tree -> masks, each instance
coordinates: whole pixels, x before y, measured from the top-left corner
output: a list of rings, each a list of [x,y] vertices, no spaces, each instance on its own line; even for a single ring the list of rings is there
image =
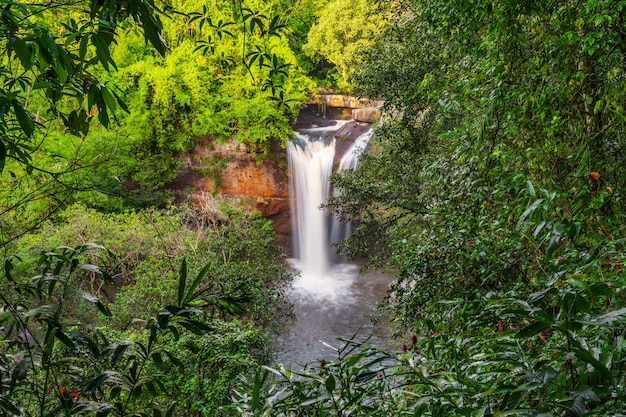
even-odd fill
[[[108,145],[100,149],[100,157],[93,155],[83,159],[82,141],[94,120],[107,127],[116,117],[116,109],[127,110],[126,104],[111,84],[103,81],[103,75],[115,69],[117,64],[110,54],[119,33],[131,27],[141,28],[144,41],[152,46],[152,53],[164,54],[168,47],[161,35],[161,18],[166,11],[151,0],[133,2],[117,1],[82,1],[70,2],[54,1],[43,3],[1,0],[2,17],[0,24],[0,48],[2,55],[0,62],[0,175],[3,179],[1,187],[11,195],[3,195],[0,215],[3,247],[68,203],[77,192],[98,189],[97,180],[93,174],[105,159],[103,151],[108,150]],[[69,146],[72,141],[62,138],[57,142],[50,138],[59,124],[78,139],[76,147]],[[74,151],[70,159],[65,159],[69,149]]]
[[[373,42],[374,37],[383,28],[383,18],[376,13],[376,3],[363,0],[335,0],[330,2],[319,12],[318,20],[309,31],[307,42],[304,46],[303,50],[317,61],[324,59],[335,65],[339,74],[337,81],[338,86],[342,89],[349,89],[351,77],[360,61],[361,56]]]
[[[311,83],[300,68],[282,33],[289,31],[283,20],[284,3],[249,1],[232,4],[226,1],[179,1],[157,8],[154,2],[134,3],[127,7],[124,2],[54,2],[41,5],[10,3],[5,13],[15,24],[3,31],[7,55],[3,62],[3,83],[13,88],[2,115],[3,135],[1,139],[0,166],[6,180],[1,186],[0,221],[1,247],[77,200],[105,210],[166,204],[172,197],[163,188],[175,178],[182,165],[182,154],[191,150],[199,139],[223,141],[233,139],[250,146],[261,158],[267,154],[272,140],[286,141],[291,131],[290,125]]]
[[[26,165],[29,170],[37,168],[31,164],[31,153],[37,146],[35,139],[36,128],[43,125],[52,118],[60,118],[71,133],[86,135],[90,122],[96,117],[106,127],[117,106],[125,107],[124,103],[114,91],[95,77],[94,68],[100,65],[107,71],[116,67],[110,50],[121,27],[131,20],[139,23],[143,30],[145,40],[151,44],[159,54],[164,55],[167,46],[160,34],[161,24],[160,15],[164,13],[152,0],[132,2],[109,0],[105,1],[49,2],[43,4],[21,3],[8,0],[2,0],[2,21],[0,33],[4,58],[0,68],[0,135],[0,174],[3,170],[8,157]],[[28,106],[29,101],[38,101],[42,103],[40,108],[33,109]],[[64,107],[68,100],[74,104]]]

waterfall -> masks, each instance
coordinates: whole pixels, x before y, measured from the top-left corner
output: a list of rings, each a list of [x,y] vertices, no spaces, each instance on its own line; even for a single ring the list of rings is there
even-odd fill
[[[393,276],[370,271],[361,275],[359,263],[333,259],[330,237],[338,233],[335,229],[339,223],[322,208],[332,190],[329,182],[335,163],[335,145],[341,144],[334,131],[341,127],[342,121],[336,126],[302,130],[288,145],[287,152],[292,209],[294,252],[295,259],[289,260],[300,273],[287,293],[294,307],[295,320],[288,330],[274,339],[274,347],[278,361],[294,369],[303,369],[304,364],[321,359],[336,359],[338,349],[346,344],[337,338],[350,339],[382,347],[386,344],[388,328],[379,324],[375,328],[370,319],[376,305],[392,280]],[[353,169],[357,167],[359,158],[373,132],[369,131],[358,138],[339,162],[341,169]],[[342,225],[344,232],[348,232],[348,226]]]
[[[294,251],[296,267],[301,271],[301,277],[295,285],[309,293],[313,293],[326,297],[337,297],[349,282],[339,282],[336,271],[331,271],[331,246],[333,242],[346,237],[349,230],[349,225],[343,225],[327,213],[321,206],[326,203],[330,194],[330,179],[333,169],[335,153],[335,138],[327,139],[324,135],[329,129],[317,130],[318,138],[312,130],[296,134],[296,138],[289,143],[287,151],[290,174],[289,178],[292,209]],[[358,163],[358,157],[363,151],[373,131],[369,130],[356,140],[340,161],[339,169],[355,169]],[[322,137],[318,136],[322,130]]]
[[[329,180],[332,170],[335,152],[334,138],[330,144],[323,140],[313,140],[308,135],[297,134],[295,141],[290,142],[288,149],[288,161],[290,169],[290,189],[292,193],[292,209],[294,244],[295,254],[299,260],[303,275],[322,277],[326,274],[329,265],[326,229],[326,212],[319,207],[327,201],[330,185]]]
[[[375,132],[371,129],[359,136],[343,156],[340,161],[338,171],[351,169],[352,171],[358,167],[360,156],[364,151],[374,133]],[[333,216],[331,220],[330,235],[330,242],[331,246],[335,243],[347,238],[352,231],[353,225],[349,222],[343,224],[337,216]],[[335,196],[339,193],[335,190],[333,192]]]

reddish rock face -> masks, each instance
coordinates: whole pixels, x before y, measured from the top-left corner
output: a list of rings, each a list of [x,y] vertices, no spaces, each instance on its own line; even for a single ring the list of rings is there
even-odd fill
[[[279,164],[272,160],[267,160],[261,163],[257,163],[255,157],[249,154],[234,154],[235,160],[229,163],[220,175],[221,183],[217,191],[222,194],[231,195],[242,195],[254,197],[273,198],[288,198],[289,194],[286,174],[280,169]],[[214,191],[214,180],[209,178],[205,183],[205,189]]]
[[[190,193],[211,192],[217,192],[224,195],[247,197],[246,201],[264,216],[272,221],[276,234],[276,242],[288,251],[290,245],[291,226],[289,194],[287,172],[286,151],[279,146],[273,146],[271,155],[262,162],[258,162],[257,157],[249,151],[247,147],[231,143],[218,145],[205,142],[197,145],[193,152],[186,157],[184,167],[175,181],[170,184],[170,188],[182,199]],[[215,190],[215,179],[202,174],[210,165],[221,160],[229,160],[219,174],[219,188]]]

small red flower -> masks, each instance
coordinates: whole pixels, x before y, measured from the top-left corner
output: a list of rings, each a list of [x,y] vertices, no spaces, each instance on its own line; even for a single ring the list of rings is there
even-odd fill
[[[593,171],[589,173],[589,175],[592,179],[597,181],[598,180],[600,179],[600,173],[596,172],[597,171]]]
[[[326,362],[323,358],[320,362],[320,367],[322,367],[322,368],[326,366]]]
[[[74,389],[70,394],[70,398],[74,399],[75,400],[79,400],[81,395],[81,393],[78,389]]]
[[[440,333],[436,333],[432,335],[434,336],[433,337],[437,338],[441,336],[441,334]]]
[[[417,342],[417,336],[414,332],[414,334],[412,334],[411,339],[412,344],[414,344],[414,346]]]
[[[403,343],[401,348],[402,350],[402,352],[407,352],[407,347],[406,343]]]
[[[70,390],[66,387],[59,387],[59,394],[62,396],[64,396],[67,391],[68,391]]]

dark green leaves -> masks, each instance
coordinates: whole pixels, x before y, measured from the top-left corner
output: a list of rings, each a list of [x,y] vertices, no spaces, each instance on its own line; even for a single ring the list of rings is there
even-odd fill
[[[98,33],[93,33],[91,37],[91,41],[95,48],[97,58],[105,69],[107,71],[109,71],[109,63],[116,69],[115,64],[110,54],[109,45],[102,35]]]
[[[32,119],[22,106],[17,100],[13,100],[13,106],[14,112],[20,126],[24,133],[29,137],[34,133],[35,125]]]
[[[247,8],[243,8],[241,9],[243,21],[248,23],[248,29],[250,34],[254,34],[257,27],[261,34],[265,33],[265,23],[267,20],[267,16],[258,11]]]
[[[107,306],[97,297],[89,293],[87,293],[83,291],[76,291],[76,295],[77,294],[84,299],[89,302],[94,304],[101,313],[105,316],[110,317],[111,313]]]
[[[515,338],[526,338],[534,336],[542,332],[551,328],[551,324],[544,322],[537,322],[528,326],[516,333]]]
[[[139,18],[142,24],[142,27],[144,31],[144,36],[159,53],[160,55],[164,56],[167,50],[167,44],[165,40],[161,35],[160,31],[162,26],[160,21],[156,14],[155,7],[151,0],[147,1],[137,2],[139,5],[132,9]]]
[[[116,33],[122,21],[131,18],[142,26],[145,38],[161,55],[165,54],[166,44],[160,33],[161,23],[158,16],[160,12],[152,0],[119,3],[115,1],[92,1],[89,15],[60,21],[63,31],[55,32],[47,25],[72,7],[67,5],[46,6],[8,2],[2,9],[3,29],[0,34],[5,41],[9,71],[2,71],[2,85],[7,91],[0,91],[0,131],[4,135],[0,149],[0,174],[4,169],[6,158],[11,156],[31,170],[30,159],[27,153],[37,126],[25,104],[24,95],[36,90],[43,90],[47,99],[47,108],[37,109],[37,113],[60,118],[71,133],[85,135],[88,130],[88,120],[97,113],[99,122],[107,127],[117,105],[128,110],[120,99],[94,79],[90,68],[98,62],[107,71],[117,69],[116,64],[111,55],[111,46],[115,43]],[[73,103],[63,102],[62,110],[57,107],[64,98],[72,98]],[[85,93],[88,97],[88,109],[83,109]],[[17,121],[17,128],[12,124]]]
[[[21,63],[24,68],[31,68],[33,64],[33,55],[34,49],[32,45],[27,43],[24,39],[19,38],[15,38],[11,44],[9,45],[10,47],[19,59]]]
[[[96,376],[90,380],[83,386],[82,391],[84,394],[89,395],[96,391],[98,389],[106,382],[112,378],[117,374],[112,371],[106,371]]]
[[[0,173],[1,175],[3,171],[5,166],[7,154],[7,148],[4,142],[5,141],[0,140]]]

